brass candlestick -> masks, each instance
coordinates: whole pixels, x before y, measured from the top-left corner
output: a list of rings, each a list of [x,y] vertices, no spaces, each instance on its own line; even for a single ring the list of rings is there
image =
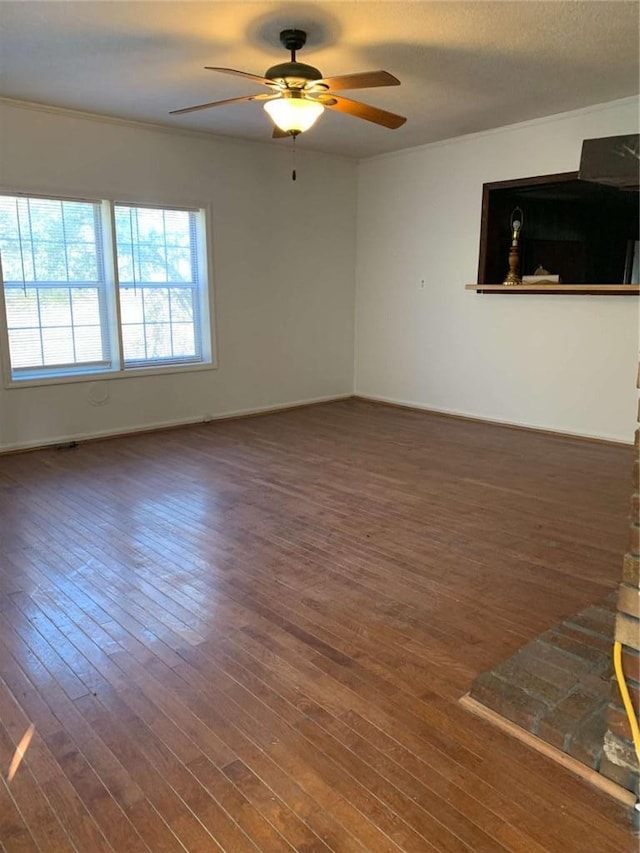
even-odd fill
[[[519,285],[523,283],[518,271],[519,265],[519,237],[522,226],[523,218],[523,211],[518,207],[512,211],[511,218],[511,225],[512,239],[508,258],[509,270],[506,277],[502,283],[506,286]]]

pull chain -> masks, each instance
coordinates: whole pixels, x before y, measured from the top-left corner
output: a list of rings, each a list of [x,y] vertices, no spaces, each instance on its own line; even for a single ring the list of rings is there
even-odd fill
[[[296,135],[292,135],[292,180],[295,181],[297,180],[296,169]]]

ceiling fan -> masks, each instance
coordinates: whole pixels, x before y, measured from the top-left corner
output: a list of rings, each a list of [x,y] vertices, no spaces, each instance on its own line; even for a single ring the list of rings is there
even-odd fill
[[[324,78],[318,68],[296,61],[296,53],[305,45],[307,36],[304,31],[296,29],[285,29],[280,34],[280,42],[291,54],[290,61],[272,66],[261,76],[233,69],[206,66],[206,69],[242,77],[267,86],[271,92],[227,99],[171,111],[172,116],[220,106],[249,101],[264,101],[264,108],[275,123],[273,137],[296,136],[310,128],[326,108],[351,115],[391,129],[396,129],[405,123],[405,117],[356,101],[335,94],[335,91],[400,85],[400,80],[383,70]]]

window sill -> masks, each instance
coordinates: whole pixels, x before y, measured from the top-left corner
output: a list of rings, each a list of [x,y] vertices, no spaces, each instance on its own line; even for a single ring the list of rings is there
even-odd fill
[[[52,377],[45,377],[21,380],[7,380],[4,384],[5,389],[10,390],[36,387],[62,385],[91,382],[97,382],[109,380],[134,379],[151,376],[159,376],[180,373],[189,373],[216,370],[218,365],[211,363],[201,363],[190,365],[175,365],[160,367],[151,367],[129,368],[125,370],[99,371],[94,373]]]

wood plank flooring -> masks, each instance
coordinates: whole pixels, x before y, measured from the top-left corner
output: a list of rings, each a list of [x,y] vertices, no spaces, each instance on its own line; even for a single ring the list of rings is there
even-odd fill
[[[618,584],[626,538],[632,450],[460,421],[356,401],[346,401],[283,413],[0,458],[0,840],[5,851],[143,852],[280,851],[541,853],[545,851],[619,853],[636,849],[628,814],[613,801],[457,705],[474,677],[562,618],[601,598]],[[31,721],[37,731],[12,783],[5,779],[15,748]]]

